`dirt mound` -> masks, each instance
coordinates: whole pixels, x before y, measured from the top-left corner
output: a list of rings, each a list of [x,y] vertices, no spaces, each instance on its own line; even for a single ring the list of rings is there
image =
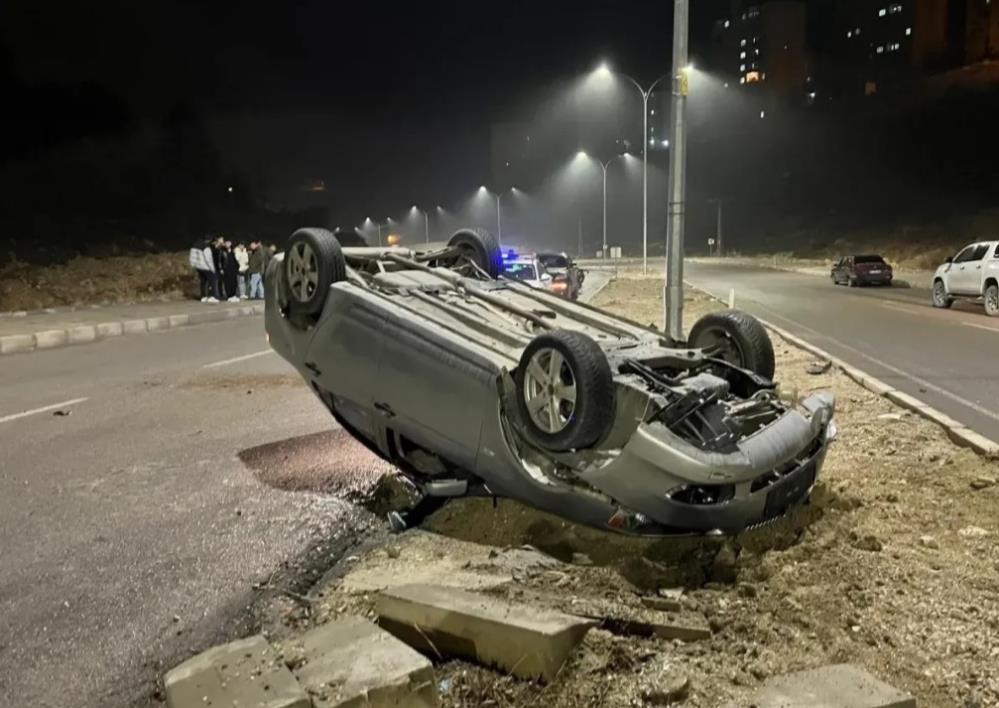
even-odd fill
[[[198,281],[188,262],[187,253],[163,253],[103,258],[77,257],[62,265],[43,266],[27,264],[15,261],[0,266],[0,312],[38,309],[63,306],[141,302],[194,298],[198,296]]]

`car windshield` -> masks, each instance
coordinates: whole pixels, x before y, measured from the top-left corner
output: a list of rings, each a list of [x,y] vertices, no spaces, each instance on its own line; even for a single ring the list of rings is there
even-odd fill
[[[862,255],[860,256],[854,256],[854,264],[884,264],[884,259],[879,255]]]
[[[512,279],[521,280],[537,280],[538,278],[534,263],[514,262],[504,264],[504,275]]]

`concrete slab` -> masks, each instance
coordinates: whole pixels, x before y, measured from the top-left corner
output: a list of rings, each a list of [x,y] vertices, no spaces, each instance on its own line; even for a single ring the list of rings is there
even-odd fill
[[[124,334],[124,328],[122,322],[108,322],[96,324],[97,335],[102,338],[109,337],[120,336]]]
[[[308,696],[274,650],[261,635],[257,635],[210,649],[184,662],[165,674],[164,683],[167,708],[204,708],[208,706],[262,706],[268,708],[311,708],[312,704]]]
[[[848,664],[837,664],[770,678],[751,703],[758,708],[916,708],[916,702],[914,698],[881,681],[858,667]]]
[[[65,346],[68,341],[68,333],[64,328],[57,330],[51,330],[36,332],[34,336],[36,348],[43,349]]]
[[[466,657],[504,670],[520,678],[551,680],[594,622],[583,618],[506,601],[494,597],[436,585],[413,584],[387,589],[376,597],[376,611],[381,625],[407,643],[426,653]]]
[[[960,446],[969,448],[989,459],[995,459],[999,458],[999,444],[975,432],[964,426],[959,426],[946,429],[948,437],[951,441]]]
[[[155,317],[151,318],[147,318],[146,321],[147,330],[150,331],[165,329],[169,327],[169,317]]]
[[[0,337],[0,354],[8,354],[28,352],[35,350],[35,340],[34,335],[28,334],[20,334]]]
[[[122,323],[124,334],[133,334],[148,332],[147,322],[143,318],[138,320],[127,320]]]
[[[177,315],[172,315],[168,316],[168,320],[170,328],[176,327],[185,326],[189,324],[189,314],[179,314]]]
[[[188,324],[199,324],[218,321],[222,320],[226,318],[225,312],[218,310],[213,310],[209,309],[204,311],[192,313],[188,314]]]
[[[97,338],[96,326],[83,325],[70,328],[67,331],[67,340],[69,344],[80,344],[94,342]]]
[[[294,656],[295,676],[311,696],[315,708],[340,708],[359,706],[367,708],[395,707],[432,708],[440,703],[431,661],[391,634],[361,617],[346,617],[311,630],[300,638],[291,642],[285,653]]]

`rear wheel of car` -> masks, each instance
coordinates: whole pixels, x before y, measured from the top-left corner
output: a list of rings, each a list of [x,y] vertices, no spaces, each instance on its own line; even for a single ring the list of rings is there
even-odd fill
[[[986,287],[984,295],[984,301],[986,314],[992,317],[999,317],[999,285],[992,283]]]
[[[950,308],[954,301],[948,294],[945,286],[942,280],[938,280],[934,282],[932,293],[932,303],[935,308]]]
[[[775,369],[775,357],[772,343],[763,325],[754,317],[747,313],[736,310],[724,310],[719,312],[707,314],[697,321],[691,329],[687,344],[690,348],[706,349],[709,356],[722,359],[741,368],[749,370],[767,379],[772,379]]]
[[[615,394],[613,378],[605,353],[595,341],[582,333],[568,330],[557,330],[536,336],[523,351],[515,377],[518,409],[528,438],[539,447],[554,451],[564,451],[588,448],[600,441],[609,431],[615,417]]]
[[[289,310],[292,315],[316,315],[322,310],[331,284],[346,279],[346,263],[339,243],[333,234],[327,230],[319,228],[301,228],[292,235],[283,261],[285,285]]]
[[[496,237],[487,230],[478,228],[476,229],[463,229],[456,232],[448,241],[448,246],[454,249],[458,252],[460,260],[472,263],[487,274],[493,279],[498,278],[502,270],[502,256],[500,246]],[[458,262],[459,267],[463,264]]]
[[[850,287],[856,287],[858,286],[858,282],[856,278],[852,277],[850,277],[848,281],[849,288]]]

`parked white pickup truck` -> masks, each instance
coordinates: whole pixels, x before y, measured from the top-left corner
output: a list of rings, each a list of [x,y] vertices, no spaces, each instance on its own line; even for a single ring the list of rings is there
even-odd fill
[[[999,316],[999,241],[988,241],[968,245],[938,268],[934,276],[932,295],[934,307],[949,308],[956,299],[983,299],[986,313],[990,316]]]

